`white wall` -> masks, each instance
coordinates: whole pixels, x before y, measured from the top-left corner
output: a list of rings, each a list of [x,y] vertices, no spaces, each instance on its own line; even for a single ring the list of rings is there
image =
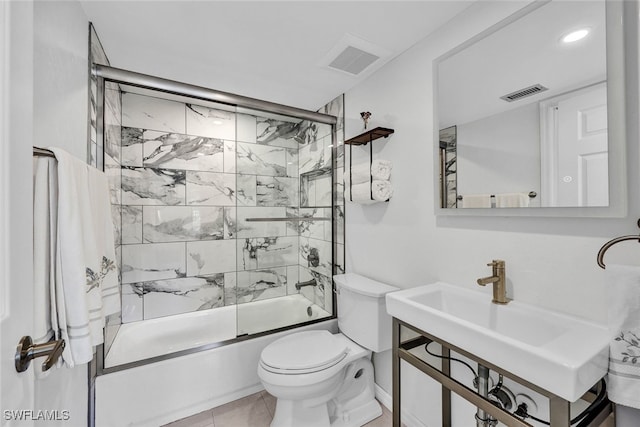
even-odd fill
[[[638,233],[636,223],[639,212],[640,180],[636,171],[639,158],[637,144],[638,87],[636,62],[629,65],[628,107],[631,126],[628,131],[629,217],[621,219],[532,218],[520,217],[440,217],[434,215],[434,181],[433,134],[432,60],[507,16],[521,6],[523,2],[478,2],[435,33],[398,57],[363,83],[346,93],[346,138],[359,134],[362,128],[361,111],[373,112],[371,127],[379,125],[395,128],[395,134],[387,140],[374,141],[374,156],[393,160],[392,181],[396,192],[389,203],[363,206],[346,203],[346,269],[403,288],[408,288],[440,280],[472,288],[476,287],[476,279],[489,273],[487,262],[494,258],[505,258],[509,293],[517,300],[604,322],[607,313],[602,303],[606,295],[605,272],[596,265],[596,254],[603,243],[615,236]],[[404,405],[424,408],[419,416],[429,426],[437,425],[435,413],[439,413],[439,397],[417,383],[403,385]],[[607,254],[607,262],[640,263],[640,249],[632,242],[616,245]],[[390,393],[390,356],[388,352],[375,356],[378,384]],[[629,53],[637,59],[637,34],[634,30],[634,38],[628,47]],[[359,159],[366,154],[367,149],[357,149]]]
[[[33,301],[33,288],[28,286],[32,281],[32,243],[29,235],[23,231],[32,228],[31,201],[31,170],[32,158],[29,146],[33,138],[31,130],[33,126],[32,109],[33,56],[31,50],[33,43],[33,8],[30,2],[0,2],[0,9],[0,70],[0,176],[0,305],[0,407],[3,411],[33,407],[33,370],[23,373],[16,372],[13,358],[16,346],[23,335],[33,330],[33,309],[21,307],[22,301]],[[0,423],[3,427],[11,422],[3,415]]]
[[[86,159],[88,130],[88,21],[79,3],[75,1],[47,1],[35,3],[34,12],[35,29],[34,52],[34,90],[35,144],[43,146],[56,146],[64,149],[81,159]]]
[[[34,144],[40,146],[58,146],[83,160],[87,158],[88,112],[88,21],[79,3],[75,1],[34,2]],[[84,425],[87,418],[87,365],[82,365],[72,369],[61,368],[54,371],[45,379],[36,381],[35,406],[40,409],[50,409],[69,410],[73,425]],[[31,239],[30,230],[24,237]]]

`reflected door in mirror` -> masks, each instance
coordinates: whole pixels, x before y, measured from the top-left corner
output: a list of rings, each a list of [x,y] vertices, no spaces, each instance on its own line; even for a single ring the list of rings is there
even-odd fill
[[[543,148],[542,164],[543,206],[561,207],[584,206],[607,206],[609,202],[608,173],[607,124],[607,104],[606,83],[600,83],[541,103],[541,120],[543,131],[541,135]]]

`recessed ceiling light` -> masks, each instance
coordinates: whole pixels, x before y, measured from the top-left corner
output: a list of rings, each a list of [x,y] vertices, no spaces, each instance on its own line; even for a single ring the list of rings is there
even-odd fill
[[[215,120],[214,119],[213,124],[218,125],[222,125],[223,123],[223,122],[219,120]]]
[[[578,41],[582,39],[588,35],[591,29],[585,28],[573,31],[565,35],[561,39],[563,43],[570,43]]]

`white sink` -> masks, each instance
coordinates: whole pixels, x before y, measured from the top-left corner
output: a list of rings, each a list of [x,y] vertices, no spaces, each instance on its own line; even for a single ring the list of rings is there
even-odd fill
[[[491,302],[492,295],[440,282],[432,284],[390,293],[386,295],[387,310],[390,315],[487,361],[571,402],[578,400],[586,391],[606,374],[608,365],[609,332],[604,326],[567,315],[515,301],[505,305],[498,305]]]

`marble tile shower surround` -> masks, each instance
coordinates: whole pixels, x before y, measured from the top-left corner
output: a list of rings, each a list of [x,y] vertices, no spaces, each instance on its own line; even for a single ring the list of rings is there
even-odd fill
[[[303,120],[296,123],[267,118],[257,118],[257,131],[256,142],[267,145],[273,145],[296,149],[304,145],[313,143],[320,137],[328,135],[331,130],[331,126],[323,124]]]
[[[331,217],[331,126],[304,121],[294,122],[233,112],[123,92],[120,165],[121,213],[123,323],[283,296],[297,291],[294,286],[301,276],[317,279],[318,286],[305,290],[305,297],[331,311],[332,231],[331,221],[312,221],[313,217]],[[310,221],[268,222],[248,222],[247,217],[286,217],[308,216]],[[311,173],[318,176],[304,196],[300,195],[300,173]],[[329,208],[315,208],[317,202]],[[302,197],[306,206],[300,209]]]
[[[315,278],[319,286],[303,289],[308,299],[331,311],[332,299],[330,269],[327,276],[326,242],[333,241],[331,221],[313,221],[311,217],[329,217],[332,192],[337,213],[344,203],[340,192],[343,163],[344,115],[343,95],[318,111],[338,116],[336,160],[331,164],[331,126],[304,121],[294,122],[169,101],[121,92],[119,84],[106,82],[103,127],[104,143],[97,138],[97,80],[90,75],[88,161],[97,167],[103,167],[109,178],[116,236],[119,273],[122,279],[123,313],[107,319],[105,346],[107,353],[121,321],[135,321],[275,297],[297,292],[295,283]],[[90,24],[90,63],[110,65],[94,29]],[[246,222],[247,216],[310,217],[309,221],[295,221],[265,224]],[[316,167],[327,169],[304,189],[304,197],[297,190],[301,173],[314,172]],[[344,244],[335,244],[336,272],[344,272]],[[239,258],[257,268],[245,270],[237,266]],[[316,266],[309,266],[308,255],[312,251],[319,259]],[[336,176],[331,189],[331,168]],[[218,252],[232,255],[216,257]],[[335,237],[343,242],[344,238],[339,234]]]
[[[142,230],[144,238],[144,243],[153,243],[195,240],[216,240],[224,238],[224,207],[174,207],[144,206]]]

